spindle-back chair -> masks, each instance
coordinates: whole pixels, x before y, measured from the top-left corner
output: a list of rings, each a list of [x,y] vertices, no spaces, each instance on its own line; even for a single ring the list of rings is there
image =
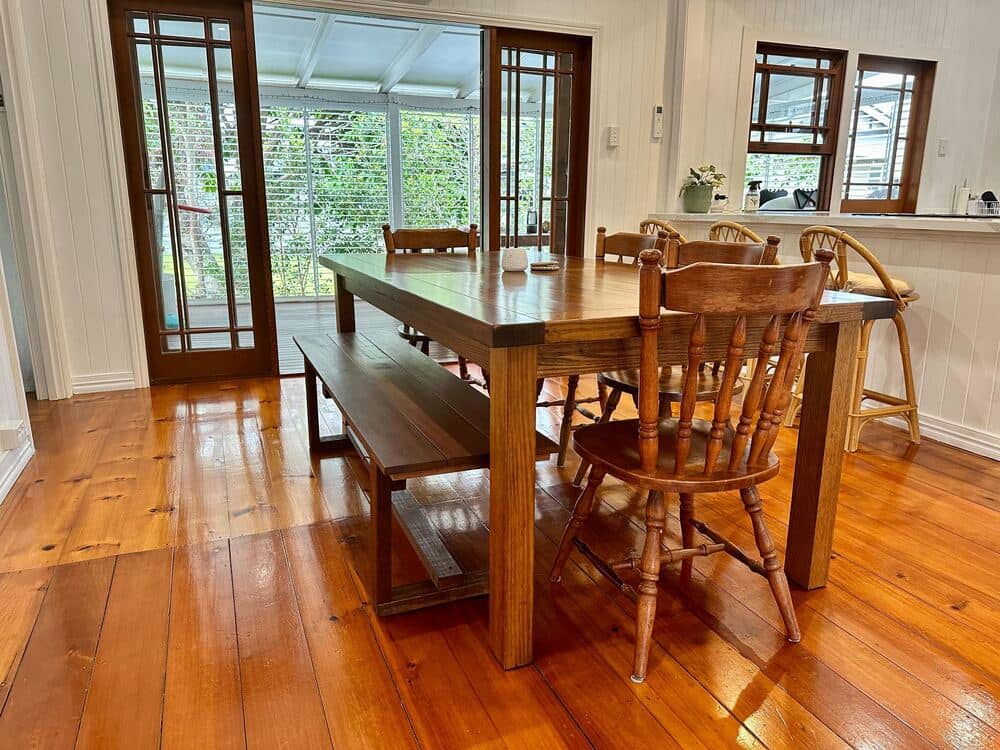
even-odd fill
[[[658,250],[665,244],[664,265],[668,268],[676,268],[698,262],[756,265],[770,265],[776,262],[780,237],[768,237],[767,244],[757,243],[706,241],[684,242],[676,231],[668,233],[661,229],[658,234]],[[638,396],[638,369],[601,372],[597,377],[598,385],[602,392],[602,413],[599,422],[609,421],[617,408],[622,395],[627,393],[635,400]],[[608,254],[616,254],[606,248],[612,247],[628,261],[636,259],[643,248],[639,239],[650,235],[623,233],[603,237],[603,227],[598,229],[598,258],[604,258]],[[663,367],[660,376],[660,396],[662,408],[668,413],[674,403],[680,402],[685,373],[681,367]],[[698,401],[712,400],[717,396],[722,382],[720,362],[705,363],[699,368],[697,390]],[[582,461],[573,481],[574,486],[580,487],[590,466],[587,461]],[[742,381],[737,380],[736,393],[742,392]]]
[[[471,254],[477,251],[479,242],[478,229],[477,224],[471,224],[468,230],[457,228],[425,228],[413,229],[401,228],[393,231],[389,224],[382,224],[382,230],[386,253],[394,254],[398,251],[413,253],[428,251],[437,253],[452,252],[460,248]],[[404,322],[397,329],[397,334],[412,346],[420,348],[423,354],[428,355],[431,341],[430,337]],[[457,354],[461,379],[471,380],[468,368],[468,361],[463,355]]]
[[[622,590],[637,599],[637,632],[632,680],[644,681],[654,620],[661,563],[682,562],[682,581],[690,578],[691,558],[726,552],[768,580],[791,642],[798,642],[800,634],[785,574],[765,523],[757,485],[779,474],[780,462],[772,452],[809,328],[820,305],[833,254],[823,249],[816,254],[819,262],[783,267],[739,266],[699,263],[675,270],[662,270],[660,252],[646,249],[640,256],[639,322],[641,335],[638,419],[585,426],[574,434],[574,449],[594,466],[560,543],[550,576],[556,582],[574,545]],[[646,502],[646,533],[642,553],[609,562],[598,557],[577,535],[594,508],[597,490],[607,473],[638,488],[651,491]],[[659,342],[661,309],[692,315],[687,366],[679,417],[664,417],[660,410],[659,377]],[[738,490],[751,521],[760,561],[693,516],[695,493]],[[710,419],[695,418],[698,372],[702,362],[723,352],[706,351],[707,330],[729,330],[724,381],[712,406]],[[756,366],[747,389],[736,428],[730,422],[735,384],[750,341],[759,338]],[[665,519],[664,493],[679,493],[682,548],[661,548]],[[639,570],[638,587],[622,580],[619,571]],[[777,352],[777,364],[768,378],[767,361]],[[695,545],[695,531],[709,541]]]

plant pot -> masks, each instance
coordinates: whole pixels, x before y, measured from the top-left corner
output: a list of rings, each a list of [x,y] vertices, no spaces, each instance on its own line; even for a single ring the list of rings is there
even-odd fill
[[[708,213],[712,202],[714,190],[713,186],[709,185],[698,185],[684,188],[682,192],[683,207],[685,213]]]

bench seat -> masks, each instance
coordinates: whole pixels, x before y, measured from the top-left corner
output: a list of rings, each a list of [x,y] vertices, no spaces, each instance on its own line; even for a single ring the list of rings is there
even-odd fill
[[[378,614],[391,614],[486,592],[487,578],[483,571],[463,572],[444,545],[444,541],[404,486],[407,479],[489,467],[489,398],[443,368],[392,333],[347,333],[299,335],[294,339],[305,360],[309,441],[311,450],[353,447],[364,460],[369,473],[368,492],[371,502],[371,546],[374,556],[372,594]],[[427,586],[394,587],[391,583],[391,522],[393,514],[430,576]],[[323,438],[319,433],[317,387],[320,383],[342,412],[345,435]],[[537,459],[543,460],[559,450],[557,444],[536,431],[535,444]]]

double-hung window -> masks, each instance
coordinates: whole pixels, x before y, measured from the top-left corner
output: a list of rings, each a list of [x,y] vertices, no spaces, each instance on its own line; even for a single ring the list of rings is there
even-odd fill
[[[746,180],[762,182],[761,208],[825,210],[829,208],[833,169],[843,88],[846,53],[842,51],[760,43],[756,52],[753,101],[749,134]]]
[[[912,60],[860,55],[853,96],[853,104],[841,210],[845,212],[911,213],[915,212],[935,68],[934,63]]]

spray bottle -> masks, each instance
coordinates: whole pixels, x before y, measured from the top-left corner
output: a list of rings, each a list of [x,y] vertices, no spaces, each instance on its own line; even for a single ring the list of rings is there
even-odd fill
[[[760,187],[763,181],[757,180],[748,182],[748,191],[745,197],[743,209],[745,213],[755,213],[759,209],[760,203]]]

